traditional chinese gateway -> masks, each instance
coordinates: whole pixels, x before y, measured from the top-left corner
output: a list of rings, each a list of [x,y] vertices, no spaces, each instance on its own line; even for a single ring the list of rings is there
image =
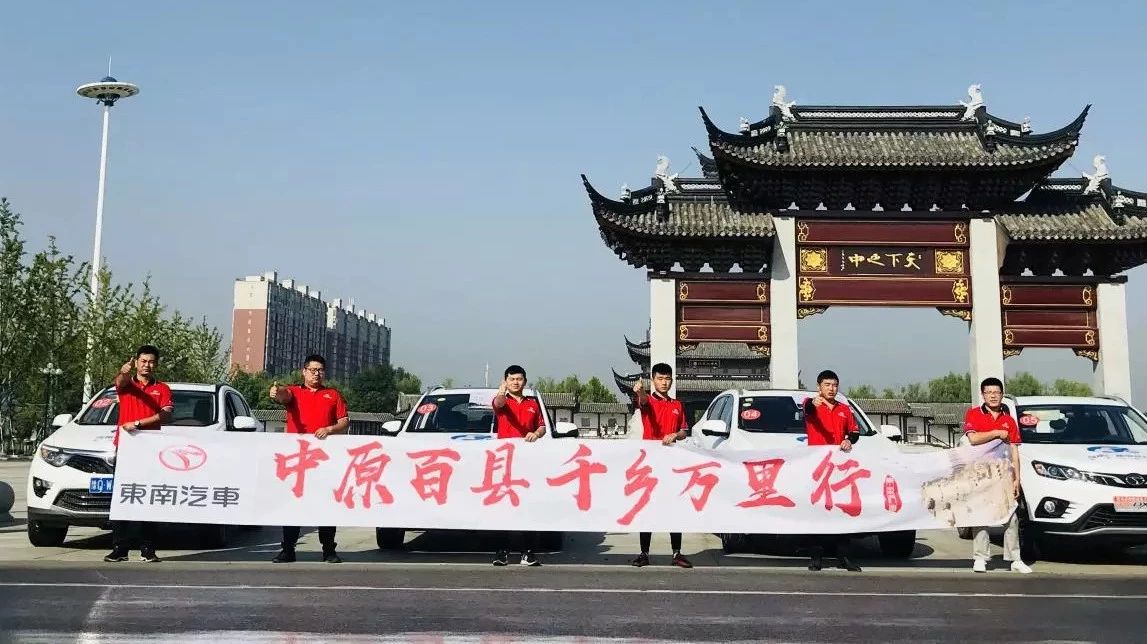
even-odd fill
[[[697,152],[703,176],[689,179],[669,174],[668,161],[662,156],[649,186],[608,199],[583,178],[603,240],[624,262],[648,270],[651,314],[648,341],[625,344],[646,375],[650,362],[666,362],[678,368],[677,393],[693,411],[707,404],[718,391],[732,387],[798,387],[798,320],[836,306],[926,306],[969,323],[972,383],[1003,372],[1003,359],[1034,347],[1068,348],[1094,363],[1099,392],[1130,397],[1130,381],[1124,271],[1147,262],[1147,194],[1114,186],[1102,156],[1094,157],[1095,172],[1080,179],[1048,177],[1074,154],[1089,107],[1064,128],[1035,134],[1029,122],[1008,121],[987,112],[978,86],[970,87],[968,103],[937,106],[795,106],[777,86],[768,118],[754,123],[742,118],[738,133],[722,130],[701,110],[712,156]],[[618,386],[627,392],[637,375],[615,375]]]

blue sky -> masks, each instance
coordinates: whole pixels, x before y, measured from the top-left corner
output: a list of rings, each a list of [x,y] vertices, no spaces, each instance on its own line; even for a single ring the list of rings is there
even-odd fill
[[[990,112],[1017,121],[1029,114],[1037,131],[1059,128],[1092,102],[1078,155],[1059,174],[1078,177],[1095,153],[1104,153],[1116,184],[1147,190],[1146,46],[1140,30],[1147,16],[1142,3],[869,2],[741,3],[389,3],[78,2],[18,4],[7,9],[0,67],[11,85],[1,106],[0,191],[25,215],[29,237],[55,234],[68,253],[90,257],[99,137],[98,108],[74,95],[76,85],[101,78],[112,54],[114,76],[140,84],[142,94],[114,108],[104,251],[119,281],[148,276],[169,303],[229,330],[232,279],[272,269],[386,316],[394,331],[394,360],[431,381],[481,382],[484,366],[520,362],[534,375],[608,375],[611,366],[631,370],[621,336],[641,337],[648,322],[648,292],[643,272],[624,265],[601,242],[578,176],[583,171],[605,192],[648,184],[658,153],[693,175],[691,146],[706,146],[698,104],[731,131],[741,115],[755,120],[766,115],[773,85],[782,83],[800,104],[956,104],[970,83],[980,83]],[[839,309],[800,322],[801,368],[806,374],[831,365],[851,383],[900,384],[969,368],[966,324],[926,309]],[[1147,402],[1147,268],[1131,271],[1128,297],[1135,399]],[[1033,370],[1041,377],[1091,379],[1090,363],[1065,351],[1030,351],[1006,362],[1008,371]]]

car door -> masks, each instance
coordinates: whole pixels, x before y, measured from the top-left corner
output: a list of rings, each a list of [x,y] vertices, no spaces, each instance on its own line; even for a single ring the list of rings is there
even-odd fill
[[[724,393],[713,401],[700,422],[699,426],[710,420],[720,420],[726,423],[726,428],[730,427],[733,409],[733,395]],[[718,436],[706,435],[703,430],[696,428],[692,433],[699,446],[708,449],[715,449],[719,445],[727,440],[728,436]]]

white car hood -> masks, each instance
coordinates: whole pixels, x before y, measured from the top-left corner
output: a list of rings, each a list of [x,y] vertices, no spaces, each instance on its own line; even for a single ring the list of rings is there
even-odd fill
[[[110,453],[114,451],[113,442],[115,426],[111,425],[77,425],[73,421],[54,431],[42,444],[64,449],[104,453]]]
[[[1039,461],[1050,464],[1072,467],[1084,471],[1120,474],[1134,473],[1147,474],[1147,445],[1076,445],[1025,443],[1019,449],[1023,461]]]

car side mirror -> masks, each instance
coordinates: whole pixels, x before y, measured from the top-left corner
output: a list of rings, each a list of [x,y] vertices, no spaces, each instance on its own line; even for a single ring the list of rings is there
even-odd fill
[[[579,429],[576,424],[569,422],[557,422],[553,431],[553,438],[575,438],[579,436]]]
[[[55,416],[52,421],[51,426],[54,428],[58,428],[63,426],[71,422],[73,418],[73,414],[63,413]]]
[[[880,431],[881,435],[894,442],[899,442],[903,440],[903,435],[899,427],[892,425],[880,425]]]
[[[402,426],[402,421],[398,420],[391,420],[383,423],[382,428],[382,432],[386,435],[391,436],[395,436],[400,433]]]
[[[247,416],[237,416],[232,420],[232,424],[228,431],[251,432],[257,431],[259,427],[259,421],[253,417]]]
[[[724,420],[714,419],[708,419],[701,422],[699,426],[703,435],[717,437],[728,437],[730,433],[729,429]]]

